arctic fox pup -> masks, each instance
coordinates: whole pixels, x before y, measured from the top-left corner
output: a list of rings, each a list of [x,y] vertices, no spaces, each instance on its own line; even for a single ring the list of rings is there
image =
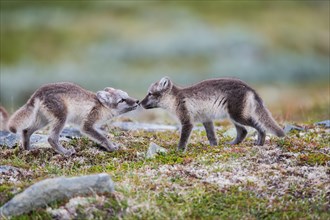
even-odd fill
[[[128,96],[126,92],[108,87],[102,91],[98,91],[96,94],[72,83],[64,82],[60,83],[47,84],[35,91],[26,104],[16,111],[9,120],[8,127],[11,132],[21,134],[23,148],[27,150],[30,148],[30,136],[36,131],[48,125],[50,126],[50,134],[48,140],[49,143],[56,152],[65,155],[70,155],[74,153],[74,150],[68,150],[62,147],[59,142],[59,136],[65,124],[68,123],[79,126],[81,131],[104,147],[108,151],[114,151],[118,149],[117,145],[111,142],[102,134],[98,130],[96,126],[105,121],[124,113],[131,111],[137,108],[139,101]]]
[[[239,79],[223,78],[206,80],[189,87],[181,88],[175,86],[169,78],[165,77],[159,81],[152,84],[149,88],[147,96],[141,101],[141,105],[146,109],[156,108],[160,107],[174,113],[180,121],[182,126],[180,140],[178,146],[179,150],[185,150],[193,127],[193,122],[201,122],[204,126],[211,146],[215,146],[218,144],[213,125],[213,120],[218,119],[229,118],[235,126],[237,131],[237,138],[230,143],[237,144],[243,141],[247,134],[247,131],[244,126],[249,126],[255,128],[258,133],[258,139],[255,145],[263,145],[265,141],[266,130],[280,137],[285,135],[283,131],[275,121],[265,106],[262,100],[255,90]]]

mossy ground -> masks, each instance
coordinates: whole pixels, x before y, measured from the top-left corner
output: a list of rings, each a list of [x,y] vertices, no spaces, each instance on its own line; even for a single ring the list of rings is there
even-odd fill
[[[52,177],[84,175],[104,172],[111,175],[116,184],[116,192],[111,195],[91,195],[89,206],[77,206],[71,217],[82,219],[86,218],[105,219],[111,218],[120,219],[220,219],[330,219],[330,213],[330,151],[329,147],[330,139],[329,130],[309,125],[306,132],[292,132],[282,139],[271,137],[267,139],[265,147],[253,146],[254,137],[250,137],[239,145],[233,146],[225,144],[230,138],[224,136],[224,130],[217,131],[220,141],[217,147],[209,147],[205,131],[194,131],[191,138],[188,151],[184,153],[176,151],[176,146],[179,136],[178,132],[155,132],[133,131],[127,132],[115,129],[109,129],[109,138],[123,145],[124,149],[111,153],[105,152],[94,143],[86,138],[82,138],[63,143],[67,147],[75,146],[77,154],[67,158],[55,153],[49,148],[37,148],[30,151],[24,151],[2,147],[0,151],[0,164],[17,167],[19,171],[2,175],[0,179],[0,205],[2,205],[28,186],[43,179]],[[61,201],[49,205],[48,209],[40,209],[14,219],[52,219],[50,210],[56,210],[64,206],[69,201]],[[151,141],[168,149],[169,153],[157,155],[154,159],[145,159],[144,155]]]

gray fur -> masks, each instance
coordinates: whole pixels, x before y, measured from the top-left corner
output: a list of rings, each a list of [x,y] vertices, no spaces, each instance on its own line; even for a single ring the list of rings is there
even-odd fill
[[[36,131],[48,125],[50,126],[50,133],[48,141],[55,151],[61,154],[71,155],[75,150],[68,150],[62,147],[59,142],[59,136],[65,124],[68,123],[79,126],[81,131],[100,144],[108,151],[114,151],[119,147],[107,139],[104,135],[100,133],[96,127],[101,123],[109,119],[124,113],[135,109],[138,105],[138,100],[131,98],[125,92],[111,88],[105,88],[105,90],[94,93],[84,89],[77,85],[65,82],[63,83],[56,83],[44,85],[33,94],[26,104],[16,111],[10,119],[8,125],[11,132],[15,133],[17,132],[21,134],[23,147],[26,151],[30,149],[30,136]]]
[[[180,121],[182,126],[180,140],[178,145],[178,149],[185,150],[194,124],[196,122],[202,122],[205,128],[211,146],[218,145],[213,126],[213,120],[218,119],[229,118],[235,126],[237,131],[237,138],[230,144],[238,144],[243,141],[246,136],[247,132],[244,126],[250,126],[256,129],[258,133],[257,145],[263,145],[265,141],[266,130],[280,137],[284,137],[284,132],[275,121],[272,117],[271,114],[264,105],[262,100],[256,92],[244,82],[238,79],[224,78],[206,80],[189,87],[181,88],[173,84],[169,77],[164,77],[158,82],[154,83],[149,87],[148,94],[141,102],[142,106],[147,109],[160,107],[168,110],[176,115]]]
[[[0,131],[6,131],[7,129],[7,124],[9,116],[9,115],[5,108],[1,106],[0,107]]]

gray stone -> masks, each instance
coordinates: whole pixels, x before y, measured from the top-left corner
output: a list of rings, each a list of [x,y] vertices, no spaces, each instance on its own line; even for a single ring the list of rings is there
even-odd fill
[[[326,120],[319,122],[315,123],[315,125],[318,125],[325,126],[325,128],[330,128],[330,120]]]
[[[151,124],[147,123],[143,123],[125,122],[116,122],[112,123],[112,126],[117,127],[123,130],[137,130],[156,131],[165,131],[170,130],[174,131],[179,129],[178,128],[177,126],[167,125]]]
[[[146,156],[147,160],[148,159],[155,157],[158,153],[166,153],[167,151],[168,150],[164,148],[159,146],[156,144],[152,142],[151,142],[148,149]]]
[[[69,211],[64,208],[60,208],[60,209],[53,210],[49,209],[49,211],[47,208],[47,212],[51,214],[53,219],[69,220],[73,219],[72,215],[69,212]]]
[[[19,137],[20,136],[6,131],[0,131],[0,146],[5,146],[9,148],[12,148],[18,144],[20,139]]]
[[[33,144],[40,143],[44,143],[48,142],[48,135],[36,134],[32,134],[34,135],[31,135],[30,139],[30,143]]]
[[[236,128],[233,127],[229,129],[225,132],[224,131],[224,136],[228,136],[232,138],[236,138],[237,134]],[[246,128],[248,133],[247,136],[248,137],[252,136],[254,135],[256,130],[254,128],[248,127],[244,127]]]
[[[290,132],[291,131],[295,130],[300,131],[304,131],[306,130],[302,127],[294,125],[288,124],[286,124],[284,128],[284,131],[286,134]]]
[[[0,174],[2,175],[10,173],[17,173],[21,171],[17,168],[12,166],[6,165],[1,165],[0,168]],[[1,181],[1,177],[0,179]]]
[[[123,130],[144,130],[149,132],[158,131],[176,131],[180,129],[180,126],[168,125],[155,124],[145,123],[126,122],[115,122],[111,124],[113,125],[112,126],[119,128]],[[203,126],[194,126],[193,130],[201,131],[205,130]],[[216,131],[217,130],[221,129],[221,127],[215,127]]]
[[[69,139],[81,137],[82,136],[81,132],[77,129],[76,128],[66,127],[68,128],[64,128],[61,133],[60,136],[62,137],[71,138]]]
[[[4,146],[10,148],[12,148],[19,144],[20,140],[20,135],[16,134],[6,131],[0,131],[0,146]],[[31,146],[32,148],[38,146],[36,147],[45,146],[44,143],[48,143],[48,135],[40,134],[32,134],[30,140]],[[72,128],[64,128],[60,136],[60,140],[65,140],[66,142],[67,138],[73,139],[71,138],[74,138],[81,137],[82,135],[78,129]]]
[[[232,138],[235,138],[237,133],[235,128],[231,128],[227,130],[224,134],[224,136],[228,136]]]
[[[17,195],[4,205],[0,209],[0,216],[6,217],[19,215],[25,213],[27,213],[40,207],[44,207],[48,204],[54,201],[59,201],[65,199],[69,199],[73,197],[86,195],[90,194],[110,192],[114,192],[114,184],[109,175],[104,173],[100,174],[86,176],[74,177],[62,177],[46,179],[34,184],[21,193]]]
[[[0,132],[0,146],[4,146],[10,148],[12,148],[19,144],[20,140],[20,136],[16,134],[11,133],[5,134],[2,131],[2,135]],[[47,143],[48,141],[48,135],[36,134],[32,134],[30,140],[31,145],[37,144],[40,143]]]

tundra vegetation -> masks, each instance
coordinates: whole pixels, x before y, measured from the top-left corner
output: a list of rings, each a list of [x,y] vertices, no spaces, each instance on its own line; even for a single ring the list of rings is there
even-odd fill
[[[115,128],[108,128],[108,136],[126,148],[112,153],[105,152],[93,142],[84,137],[63,143],[66,147],[70,145],[76,147],[77,153],[73,156],[67,157],[54,153],[49,147],[35,148],[29,151],[21,151],[17,148],[9,149],[2,147],[0,151],[0,163],[18,168],[1,174],[0,206],[30,185],[43,179],[52,177],[84,175],[104,172],[110,174],[115,183],[115,194],[91,195],[85,198],[76,198],[76,203],[67,200],[54,202],[47,207],[13,218],[17,219],[48,219],[61,216],[61,210],[67,210],[69,216],[76,218],[93,218],[138,219],[155,218],[160,219],[205,218],[216,217],[234,219],[238,218],[253,219],[328,219],[330,206],[329,201],[330,180],[329,175],[330,151],[329,147],[330,137],[329,129],[320,126],[304,125],[305,131],[292,131],[283,139],[270,137],[263,147],[253,146],[254,138],[253,133],[244,144],[233,146],[224,144],[232,137],[224,135],[228,127],[216,131],[221,140],[218,146],[210,148],[205,131],[193,131],[187,154],[176,151],[179,134],[175,131],[154,132],[138,131],[125,131]],[[151,141],[165,147],[169,151],[147,160],[145,156]]]

